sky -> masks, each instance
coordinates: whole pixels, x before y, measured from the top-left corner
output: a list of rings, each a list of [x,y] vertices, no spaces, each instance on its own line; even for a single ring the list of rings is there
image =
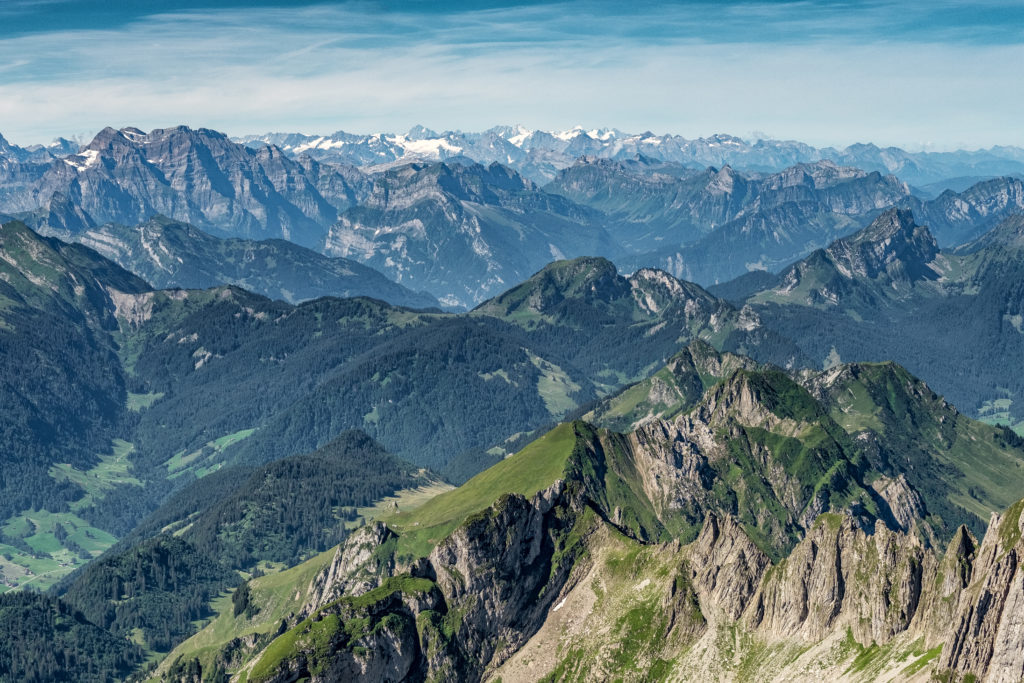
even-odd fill
[[[1000,144],[1024,145],[1024,1],[997,0],[969,3],[944,0],[656,2],[366,2],[312,3],[221,0],[1,0],[0,11],[0,134],[18,144],[46,143],[57,136],[89,138],[104,126],[152,128],[183,124],[240,135],[270,132],[404,132],[417,123],[436,130],[483,130],[503,123],[559,131],[578,125],[699,137],[716,133],[799,140],[820,146],[870,142],[913,149],[971,149]]]

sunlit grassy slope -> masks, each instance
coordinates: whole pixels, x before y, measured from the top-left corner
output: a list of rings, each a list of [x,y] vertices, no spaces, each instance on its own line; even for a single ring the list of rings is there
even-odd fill
[[[490,506],[504,493],[517,493],[528,497],[549,486],[561,477],[575,443],[574,426],[570,423],[564,423],[533,442],[520,451],[471,479],[462,486],[432,499],[415,511],[399,513],[382,519],[400,534],[398,555],[424,556],[441,540],[472,514]]]

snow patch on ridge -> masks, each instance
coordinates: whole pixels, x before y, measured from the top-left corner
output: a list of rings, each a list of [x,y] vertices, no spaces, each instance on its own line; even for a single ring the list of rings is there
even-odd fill
[[[82,153],[65,157],[63,161],[74,168],[79,172],[83,171],[87,168],[96,164],[99,158],[99,151],[95,150],[87,150]]]

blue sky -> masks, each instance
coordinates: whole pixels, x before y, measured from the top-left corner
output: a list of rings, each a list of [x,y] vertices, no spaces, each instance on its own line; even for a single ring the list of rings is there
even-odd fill
[[[1024,2],[1000,0],[965,4],[944,1],[631,3],[621,2],[513,3],[503,2],[350,2],[325,4],[208,0],[204,2],[57,0],[2,0],[0,10],[0,133],[18,144],[42,143],[56,136],[89,136],[106,125],[152,128],[182,123],[215,128],[235,135],[273,131],[324,133],[342,129],[354,132],[404,131],[418,122],[435,129],[477,130],[517,122],[533,128],[562,129],[576,125],[698,136],[722,132],[748,137],[763,134],[829,146],[863,142],[938,149],[1024,143]]]

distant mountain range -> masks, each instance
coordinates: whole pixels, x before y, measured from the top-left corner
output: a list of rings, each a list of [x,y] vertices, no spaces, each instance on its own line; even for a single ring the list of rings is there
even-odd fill
[[[632,253],[619,258],[624,268],[659,267],[687,280],[710,283],[727,280],[753,269],[776,270],[802,255],[856,229],[878,211],[909,198],[909,188],[897,178],[836,165],[829,161],[797,165],[773,174],[741,172],[729,167],[688,170],[677,164],[641,159],[629,162],[585,158],[563,171],[545,189],[607,213],[610,232]]]
[[[378,269],[406,286],[429,291],[447,305],[471,306],[527,278],[551,261],[580,256],[616,256],[623,252],[607,229],[604,215],[561,196],[544,191],[509,168],[495,163],[487,167],[476,164],[437,163],[404,165],[375,176],[371,193],[361,205],[344,212],[326,236],[324,252],[354,259]]]
[[[926,192],[938,194],[947,180],[962,184],[946,186],[963,189],[962,180],[1024,173],[1024,148],[997,145],[987,150],[939,152],[908,152],[895,146],[882,148],[872,144],[855,144],[845,148],[816,148],[801,142],[759,139],[753,142],[729,135],[690,139],[678,135],[632,134],[613,129],[585,129],[579,126],[565,131],[548,132],[516,126],[500,126],[478,133],[455,131],[436,132],[418,125],[405,134],[352,134],[341,131],[328,135],[308,135],[293,133],[272,133],[235,138],[240,142],[257,147],[272,143],[291,156],[307,155],[320,161],[361,166],[386,165],[414,159],[437,160],[466,157],[481,163],[497,162],[511,167],[540,185],[553,179],[558,171],[573,164],[579,157],[590,156],[624,161],[641,156],[684,164],[695,168],[730,166],[749,171],[775,172],[797,164],[830,160],[842,166],[851,166],[886,175],[891,174],[916,187],[930,186]]]
[[[888,206],[909,208],[932,228],[942,247],[970,242],[1008,214],[1024,210],[1024,182],[1009,176],[985,179],[960,190],[927,197],[889,170],[902,174],[910,157],[886,150],[887,166],[869,158],[867,145],[830,156],[862,167],[839,165],[821,151],[797,143],[747,142],[723,136],[693,142],[676,137],[628,136],[617,131],[570,131],[554,134],[499,128],[477,135],[414,130],[403,136],[340,136],[310,139],[288,135],[234,142],[218,131],[180,127],[143,132],[133,128],[107,129],[72,154],[67,140],[46,148],[23,149],[5,142],[0,145],[0,216],[15,217],[44,232],[73,239],[109,224],[141,225],[158,213],[220,238],[281,239],[374,268],[413,291],[424,291],[447,306],[470,308],[531,275],[553,260],[586,256],[609,256],[626,271],[652,266],[705,285],[725,282],[754,269],[775,271],[842,236],[855,232]],[[958,173],[956,187],[967,184],[967,172],[1016,172],[1022,162],[1012,147],[951,155],[974,168],[941,168]],[[150,256],[123,240],[120,263],[132,263],[163,286],[175,284],[147,266]],[[204,273],[226,283],[245,283],[244,275],[205,267]],[[271,296],[301,299],[266,283],[245,285]],[[357,292],[337,283],[339,290],[308,289],[308,294]],[[545,159],[545,174],[532,171],[528,159]],[[404,303],[412,302],[380,290],[379,296]],[[313,271],[324,265],[309,254]]]
[[[74,154],[60,157],[11,154],[0,163],[0,212],[22,215],[35,224],[76,232],[106,223],[137,224],[161,213],[219,235],[253,238],[281,237],[306,246],[319,246],[325,228],[336,220],[339,212],[355,204],[365,180],[357,169],[335,165],[325,167],[308,157],[298,162],[271,145],[254,149],[233,143],[223,133],[181,126],[144,132],[133,128],[105,129]]]

